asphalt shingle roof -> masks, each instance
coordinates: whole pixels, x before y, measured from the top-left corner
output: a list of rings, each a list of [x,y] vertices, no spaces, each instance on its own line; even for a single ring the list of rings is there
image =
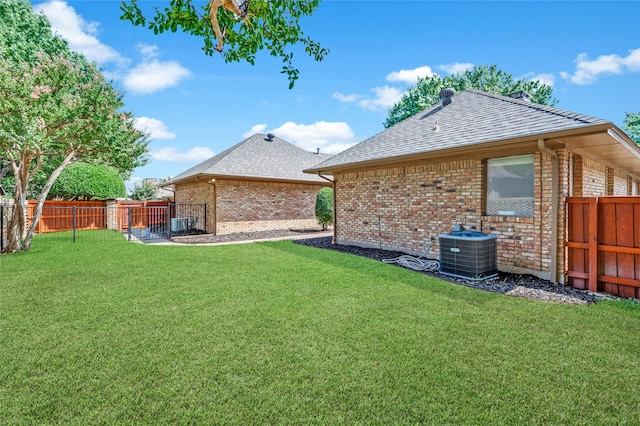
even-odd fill
[[[304,150],[275,136],[272,141],[268,141],[266,134],[255,134],[250,137],[207,160],[189,169],[173,178],[170,183],[201,175],[261,178],[326,182],[326,180],[314,175],[305,174],[303,170],[314,166],[332,156],[325,154],[316,154]]]
[[[522,137],[532,136],[608,123],[608,121],[551,107],[499,95],[468,89],[454,96],[451,104],[445,106],[439,104],[427,109],[340,153],[308,170],[329,170],[333,167],[442,150]],[[437,126],[439,131],[432,130]]]

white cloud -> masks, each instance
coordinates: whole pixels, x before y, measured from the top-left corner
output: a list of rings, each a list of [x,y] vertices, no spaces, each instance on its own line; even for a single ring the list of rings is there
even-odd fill
[[[55,32],[68,41],[70,49],[80,52],[91,61],[95,61],[100,64],[104,64],[110,62],[115,62],[124,67],[128,62],[121,54],[111,47],[100,42],[97,37],[99,23],[95,22],[89,23],[85,22],[81,16],[76,13],[75,9],[67,4],[67,2],[58,0],[52,0],[34,6],[35,12],[43,12],[46,16]]]
[[[534,80],[547,85],[551,87],[553,87],[555,83],[555,77],[553,74],[543,73],[532,77],[531,80]]]
[[[631,72],[640,71],[640,49],[630,50],[627,57],[621,57],[615,54],[607,55],[602,55],[593,60],[589,60],[586,53],[580,53],[575,60],[576,64],[576,69],[574,73],[560,72],[561,77],[575,84],[584,85],[592,84],[597,80],[597,76],[601,74],[620,74],[624,72]]]
[[[140,43],[136,45],[136,49],[146,58],[152,58],[158,56],[159,50],[158,46],[154,44]]]
[[[548,86],[553,87],[555,83],[555,75],[547,73],[543,73],[535,75],[535,74],[531,72],[517,78],[522,79],[533,81],[537,81]]]
[[[375,95],[371,97],[358,94],[345,94],[338,92],[333,93],[332,97],[343,103],[355,103],[363,109],[371,111],[386,111],[399,101],[406,91],[402,88],[385,85],[380,87],[376,87],[371,90]],[[390,73],[386,76],[386,80],[392,82],[397,82],[406,85],[415,85],[420,78],[428,77],[435,75],[429,66],[423,66],[414,69],[394,71]]]
[[[150,150],[149,154],[152,159],[157,161],[181,163],[184,162],[198,162],[203,161],[213,156],[214,154],[212,150],[206,147],[194,147],[185,152],[180,152],[176,147],[165,147],[160,149]]]
[[[167,125],[161,121],[153,118],[145,117],[140,117],[135,119],[134,127],[148,134],[150,139],[154,140],[157,139],[174,139],[176,136],[176,134],[169,131]]]
[[[413,69],[396,71],[392,72],[387,75],[386,80],[390,82],[400,82],[408,84],[416,84],[419,78],[429,77],[433,75],[432,69],[428,66],[424,66]]]
[[[267,126],[267,124],[257,124],[253,126],[252,127],[248,132],[244,132],[242,135],[243,138],[247,138],[255,134],[260,133],[265,133],[265,130]]]
[[[640,48],[630,51],[628,56],[622,59],[623,65],[628,68],[630,72],[640,71]]]
[[[332,98],[339,100],[340,102],[347,103],[352,103],[357,101],[361,99],[362,97],[361,95],[353,94],[349,95],[345,95],[341,93],[337,92],[336,92],[332,94]]]
[[[404,92],[398,88],[386,86],[374,88],[375,98],[362,99],[357,102],[362,108],[374,111],[385,110],[391,107],[400,100]]]
[[[190,76],[191,71],[183,67],[177,62],[173,61],[161,62],[155,59],[148,62],[143,62],[130,71],[124,78],[124,84],[125,88],[135,93],[142,94],[153,93],[167,88],[176,86],[181,80]]]
[[[456,74],[463,73],[468,70],[472,69],[475,65],[472,63],[455,63],[451,64],[447,64],[439,65],[437,68],[442,70],[451,75]]]
[[[339,93],[334,93],[333,98],[345,103],[357,103],[363,110],[378,111],[384,111],[391,107],[400,100],[404,92],[403,90],[393,87],[385,85],[386,86],[373,88],[372,91],[376,94],[371,99],[357,94],[346,95]]]
[[[268,131],[271,133],[310,152],[315,152],[318,147],[321,153],[335,154],[344,150],[357,143],[353,132],[347,123],[343,122],[332,122],[321,121],[311,124],[299,124],[292,122],[287,122],[279,127]],[[255,127],[264,125],[256,125]]]

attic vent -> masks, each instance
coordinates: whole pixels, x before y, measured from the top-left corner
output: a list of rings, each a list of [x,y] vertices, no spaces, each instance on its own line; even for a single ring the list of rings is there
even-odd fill
[[[442,105],[445,106],[452,103],[455,93],[454,89],[450,88],[445,88],[440,91],[439,96],[442,102]]]
[[[274,135],[270,133],[269,132],[266,136],[265,140],[269,142],[272,142],[274,138]]]
[[[521,90],[510,94],[509,93],[509,97],[520,100],[528,102],[532,102],[529,94],[525,91]]]

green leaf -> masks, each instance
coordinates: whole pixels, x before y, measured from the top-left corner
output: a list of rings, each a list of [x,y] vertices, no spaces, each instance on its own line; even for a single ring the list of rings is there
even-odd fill
[[[221,7],[218,11],[218,22],[225,35],[223,56],[225,63],[245,61],[254,64],[257,52],[266,48],[273,57],[279,57],[288,62],[292,62],[292,50],[297,43],[305,44],[305,52],[316,61],[321,61],[329,54],[329,50],[324,48],[310,38],[305,36],[299,24],[300,17],[312,15],[319,5],[319,0],[250,0],[246,19],[240,19],[231,12]],[[197,8],[194,0],[172,0],[169,7],[162,11],[152,5],[146,12],[154,23],[147,28],[157,34],[170,30],[175,33],[179,30],[203,40],[203,50],[206,55],[212,56],[218,43],[211,26],[210,17],[209,2]],[[130,21],[134,25],[144,26],[147,19],[135,0],[121,3],[121,19]],[[288,76],[290,89],[298,77],[298,70],[294,74],[288,70],[284,72]]]

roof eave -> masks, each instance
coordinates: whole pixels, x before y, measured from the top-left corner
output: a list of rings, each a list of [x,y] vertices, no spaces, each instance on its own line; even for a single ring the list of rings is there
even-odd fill
[[[557,131],[526,135],[513,138],[471,144],[438,150],[375,159],[316,168],[305,169],[304,173],[333,175],[340,172],[357,169],[368,169],[379,168],[383,166],[392,166],[403,163],[425,162],[432,162],[454,156],[458,159],[475,158],[484,156],[501,154],[505,148],[509,148],[505,155],[537,150],[537,139],[561,139],[571,136],[582,136],[592,134],[604,133],[615,127],[611,122],[591,125]]]
[[[224,174],[217,174],[199,173],[201,174],[194,175],[180,179],[170,181],[160,186],[162,187],[167,186],[171,186],[175,187],[176,184],[184,184],[192,181],[203,183],[208,180],[206,183],[214,183],[211,181],[217,179],[226,180],[244,180],[251,181],[274,182],[297,184],[305,184],[325,186],[328,184],[321,180],[287,178],[281,177],[257,176]]]

